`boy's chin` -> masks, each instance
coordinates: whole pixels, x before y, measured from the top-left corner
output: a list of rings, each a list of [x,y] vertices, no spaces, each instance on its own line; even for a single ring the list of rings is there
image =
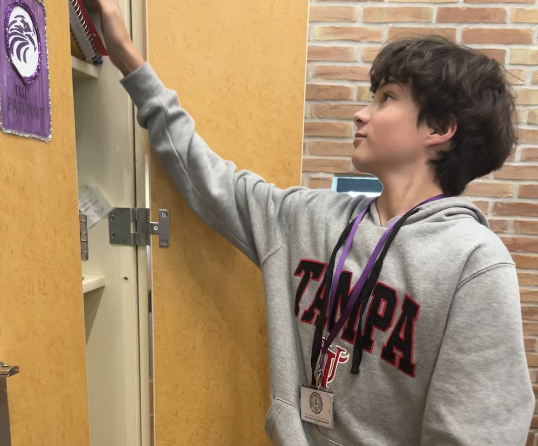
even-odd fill
[[[368,160],[364,159],[364,156],[360,156],[362,155],[356,150],[353,155],[351,160],[353,165],[354,169],[362,173],[372,174],[373,175],[372,171],[375,170],[375,169],[372,162],[368,162]]]

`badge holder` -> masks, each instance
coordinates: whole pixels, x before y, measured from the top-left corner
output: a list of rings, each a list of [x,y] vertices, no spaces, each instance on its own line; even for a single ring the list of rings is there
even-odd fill
[[[331,429],[334,427],[334,401],[332,392],[329,389],[321,390],[321,380],[325,365],[325,357],[321,363],[321,357],[318,366],[318,370],[316,382],[316,386],[300,386],[300,400],[301,420]]]

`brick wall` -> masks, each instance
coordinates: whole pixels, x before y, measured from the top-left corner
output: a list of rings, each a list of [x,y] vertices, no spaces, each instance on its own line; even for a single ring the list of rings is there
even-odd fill
[[[507,0],[490,4],[487,0],[414,0],[389,0],[374,2],[362,2],[354,0],[311,0],[305,120],[305,136],[303,170],[303,185],[315,188],[330,187],[333,173],[353,173],[350,157],[352,153],[353,114],[370,99],[368,71],[382,44],[394,38],[430,33],[439,34],[480,50],[506,65],[517,96],[521,145],[500,171],[470,185],[466,192],[488,216],[493,231],[497,232],[511,252],[518,267],[526,348],[531,378],[538,388],[538,134],[538,6],[535,0]],[[534,420],[527,445],[538,446],[538,414]]]

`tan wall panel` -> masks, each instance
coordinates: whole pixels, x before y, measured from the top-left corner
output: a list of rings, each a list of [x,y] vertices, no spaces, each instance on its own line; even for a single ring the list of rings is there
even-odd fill
[[[67,3],[60,1],[46,1],[52,99],[53,139],[49,144],[33,140],[0,134],[0,360],[20,367],[20,374],[8,379],[8,386],[13,446],[85,446],[89,444],[88,432],[86,366],[83,303],[78,237],[78,218],[76,164]]]
[[[157,446],[178,445],[255,445],[269,444],[262,427],[269,402],[269,386],[264,296],[260,273],[243,255],[199,221],[172,187],[154,158],[152,174],[152,209],[167,208],[171,211],[171,248],[167,250],[154,248],[154,329],[156,398],[155,402]],[[217,153],[283,187],[300,184],[308,1],[292,1],[236,0],[223,2],[215,0],[161,0],[148,3],[148,22],[149,60],[167,86],[178,91],[183,105],[196,120],[198,132]]]

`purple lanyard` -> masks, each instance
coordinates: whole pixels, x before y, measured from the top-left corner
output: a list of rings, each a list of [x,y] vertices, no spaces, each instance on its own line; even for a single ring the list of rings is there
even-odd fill
[[[323,345],[321,352],[320,359],[324,357],[339,332],[348,319],[364,285],[391,231],[401,217],[399,217],[388,227],[377,244],[362,273],[346,306],[340,317],[328,335]],[[375,200],[372,200],[359,215],[356,220],[347,239],[333,277],[329,299],[329,318],[331,317],[335,301],[336,290],[338,285],[340,276],[343,269],[344,263],[347,258],[350,249],[356,232],[359,225]],[[424,201],[413,208],[413,209],[430,202],[436,201],[446,197],[442,194]]]

